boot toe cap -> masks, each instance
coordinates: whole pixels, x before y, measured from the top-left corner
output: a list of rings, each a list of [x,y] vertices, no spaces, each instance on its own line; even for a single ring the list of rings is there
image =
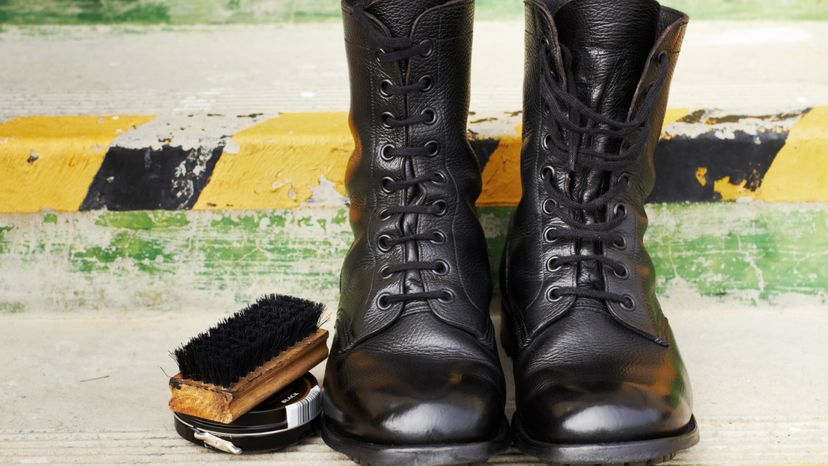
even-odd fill
[[[453,443],[479,440],[496,434],[503,418],[502,403],[495,383],[473,375],[481,370],[470,365],[463,368],[432,362],[427,370],[411,364],[406,365],[412,372],[403,375],[397,367],[364,367],[364,374],[353,374],[349,386],[335,395],[328,391],[325,401],[325,413],[340,431],[369,442],[401,444]]]
[[[667,436],[685,427],[691,418],[690,407],[682,400],[677,400],[648,388],[626,383],[612,388],[596,386],[555,386],[536,394],[533,400],[527,403],[524,413],[533,413],[520,421],[533,437],[542,441],[554,443],[599,443],[641,440]]]
[[[431,327],[427,339],[417,338],[417,345],[409,345],[405,335],[390,331],[343,353],[334,352],[328,361],[323,401],[326,420],[343,434],[363,441],[387,444],[445,444],[470,442],[492,438],[499,433],[504,423],[505,385],[502,372],[495,356],[484,352],[476,342],[455,329],[442,327]],[[429,318],[420,323],[427,324],[434,321]]]
[[[522,353],[516,366],[518,414],[519,423],[538,440],[554,443],[593,443],[633,441],[669,436],[685,427],[692,417],[692,397],[689,380],[676,346],[664,347],[626,330],[605,314],[587,311],[569,314],[537,338],[533,345]]]

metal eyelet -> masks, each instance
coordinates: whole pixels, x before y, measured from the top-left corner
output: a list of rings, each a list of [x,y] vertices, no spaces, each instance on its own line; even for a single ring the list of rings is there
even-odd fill
[[[391,217],[391,213],[387,211],[389,210],[387,209],[383,209],[379,212],[378,216],[381,221],[386,221],[390,219]]]
[[[393,129],[393,126],[390,125],[389,120],[397,118],[395,116],[395,115],[389,112],[384,112],[381,117],[382,123],[383,126],[387,129]]]
[[[394,159],[394,157],[390,155],[390,151],[396,148],[394,146],[390,144],[386,144],[382,146],[381,146],[379,150],[379,154],[382,160],[390,162]]]
[[[387,79],[385,79],[380,83],[380,87],[379,89],[380,95],[387,98],[393,96],[389,93],[388,93],[387,89],[394,84],[391,80]]]
[[[392,239],[390,235],[386,234],[382,234],[377,237],[377,245],[381,252],[386,252],[390,251],[392,247],[390,243]]]
[[[618,177],[616,181],[617,184],[624,183],[629,186],[631,183],[631,178],[629,174],[627,173],[623,173],[618,176]]]
[[[541,177],[544,181],[547,177],[547,173],[549,174],[548,178],[553,179],[556,175],[556,171],[554,167],[550,165],[547,165],[542,168],[541,173]]]
[[[384,279],[390,279],[393,275],[390,271],[390,266],[385,265],[387,266],[383,266],[380,270],[380,276]]]
[[[551,242],[555,239],[553,235],[554,231],[556,230],[551,227],[547,227],[549,228],[546,228],[543,234],[543,237],[546,242]]]
[[[541,142],[541,145],[544,150],[549,150],[551,146],[552,141],[552,137],[551,134],[546,134],[543,138]]]
[[[436,123],[437,121],[437,114],[434,110],[430,108],[426,108],[420,113],[430,119],[428,119],[423,123],[427,125],[432,125]]]
[[[393,178],[389,177],[384,177],[381,182],[381,187],[384,192],[388,194],[393,194],[394,191],[390,188],[390,185],[396,181]]]
[[[665,60],[667,59],[668,55],[666,51],[661,51],[654,57],[659,65],[663,65]]]
[[[431,181],[436,184],[444,184],[448,182],[447,178],[445,174],[441,172],[435,172],[434,175],[434,179]]]
[[[434,238],[430,240],[433,244],[443,244],[446,242],[447,238],[445,234],[439,231],[434,230],[431,234],[435,237]]]
[[[382,63],[382,56],[383,56],[387,53],[383,48],[379,48],[376,52],[376,58],[378,62]]]
[[[422,41],[421,41],[419,45],[424,45],[427,47],[426,50],[421,53],[422,58],[423,57],[427,57],[431,56],[434,50],[434,46],[433,41],[429,40],[431,39],[427,39]]]
[[[424,87],[419,91],[423,92],[427,92],[430,91],[433,87],[433,79],[431,75],[424,75],[418,79],[418,82]]]
[[[624,297],[620,303],[620,307],[624,310],[627,311],[631,311],[635,310],[636,306],[636,304],[632,297],[629,295],[624,295]]]
[[[626,205],[622,203],[618,203],[614,208],[613,211],[613,215],[616,217],[621,217],[619,218],[624,219],[628,216],[628,211]]]
[[[560,270],[561,270],[562,265],[557,265],[553,266],[553,264],[558,258],[555,256],[551,256],[546,262],[546,267],[547,271],[552,272],[556,272]]]
[[[546,292],[545,296],[548,302],[557,302],[561,300],[563,296],[559,295],[556,295],[557,292],[559,288],[557,287],[549,287]]]
[[[431,204],[434,205],[432,206],[438,207],[439,211],[434,214],[435,215],[439,217],[444,216],[447,212],[448,208],[447,204],[445,200],[438,200]]]
[[[435,262],[436,268],[432,271],[437,275],[446,275],[449,271],[449,264],[443,260],[439,260]]]
[[[438,142],[434,140],[431,140],[426,143],[424,147],[429,150],[428,157],[434,157],[438,155],[440,150],[440,146]]]
[[[450,303],[454,301],[455,299],[455,295],[453,291],[446,289],[442,291],[443,295],[437,299],[442,303]]]
[[[626,240],[623,236],[619,236],[612,241],[612,246],[620,250],[625,250],[627,245]]]
[[[619,274],[619,270],[613,269],[613,273],[617,278],[622,279],[628,279],[630,276],[630,272],[629,268],[625,265],[623,265],[620,273]]]
[[[550,215],[553,214],[553,206],[556,205],[554,200],[550,199],[546,199],[543,201],[542,208],[543,212]]]
[[[388,299],[389,295],[387,293],[383,293],[378,296],[376,304],[377,304],[378,309],[385,311],[389,310],[392,306],[393,304],[388,301]]]

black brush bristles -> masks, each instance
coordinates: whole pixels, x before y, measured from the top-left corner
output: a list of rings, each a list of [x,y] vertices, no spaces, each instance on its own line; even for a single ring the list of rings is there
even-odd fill
[[[272,294],[259,299],[256,303],[237,313],[197,336],[172,353],[183,377],[227,388],[267,361],[313,333],[319,328],[319,322],[323,309],[323,305],[299,298]]]

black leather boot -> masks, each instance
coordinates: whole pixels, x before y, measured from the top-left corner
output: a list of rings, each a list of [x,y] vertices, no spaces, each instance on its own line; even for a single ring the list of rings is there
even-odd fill
[[[344,0],[343,11],[352,96],[350,122],[356,145],[348,167],[346,183],[350,198],[350,220],[356,238],[342,267],[337,328],[324,378],[324,441],[362,464],[447,464],[481,461],[509,446],[510,437],[504,413],[505,385],[489,314],[491,280],[485,240],[473,206],[482,186],[479,164],[466,139],[474,1],[470,0]]]
[[[666,107],[669,85],[688,17],[652,0],[527,0],[526,5],[526,63],[522,162],[523,196],[511,223],[503,264],[504,345],[514,361],[517,411],[512,423],[516,445],[525,452],[558,463],[622,463],[661,460],[698,442],[689,381],[668,323],[655,296],[653,265],[642,243],[647,221],[643,205],[654,184],[653,150],[659,138]]]

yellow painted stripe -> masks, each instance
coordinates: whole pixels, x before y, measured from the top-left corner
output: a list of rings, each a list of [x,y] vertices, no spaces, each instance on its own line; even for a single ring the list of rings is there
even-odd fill
[[[216,165],[210,181],[200,195],[194,209],[257,209],[298,207],[306,203],[346,195],[343,183],[348,159],[353,149],[346,113],[297,113],[280,115],[239,132],[232,137],[239,147],[238,153],[225,152]],[[151,115],[114,117],[26,117],[13,119],[0,123],[0,158],[5,168],[0,173],[0,212],[27,212],[49,209],[72,211],[78,209],[94,176],[102,163],[107,148],[117,136],[152,119]],[[771,166],[759,191],[751,192],[725,179],[714,181],[714,187],[726,201],[743,197],[771,201],[828,201],[828,165],[823,160],[828,151],[828,107],[813,109],[792,128],[788,141]],[[520,198],[519,164],[520,152],[520,127],[514,127],[510,134],[499,135],[499,146],[490,157],[483,173],[484,188],[478,205],[485,206],[514,205]],[[665,128],[689,113],[687,109],[670,109],[665,118]]]
[[[828,107],[819,107],[813,109],[794,124],[789,133],[785,144],[775,157],[763,179],[760,187],[753,192],[745,187],[746,181],[735,183],[728,176],[714,181],[714,190],[726,201],[748,199],[772,202],[811,202],[828,200],[828,164],[825,159],[828,155]]]
[[[662,127],[666,128],[674,123],[678,120],[685,117],[690,113],[689,109],[685,108],[676,108],[672,109],[667,109]]]
[[[759,199],[770,201],[782,201],[795,202],[828,200],[828,106],[813,109],[794,125],[789,134],[785,145],[777,155],[765,176],[759,190],[755,193]]]
[[[517,126],[512,134],[503,135],[498,138],[500,142],[496,150],[490,157],[483,171],[483,190],[478,201],[478,206],[505,206],[514,205],[521,199],[520,163],[521,147],[521,127]],[[664,128],[689,114],[689,109],[679,108],[677,109],[668,109],[665,116]]]
[[[281,115],[246,129],[235,135],[232,139],[241,146],[239,153],[224,153],[216,165],[211,180],[203,190],[193,209],[252,209],[296,207],[310,199],[314,189],[318,187],[322,176],[334,184],[336,191],[343,195],[345,191],[343,182],[346,164],[353,150],[353,142],[345,113],[297,113]]]
[[[481,206],[501,206],[514,205],[520,200],[522,185],[520,179],[521,132],[522,128],[518,124],[513,134],[505,135],[499,138],[499,145],[491,155],[483,171],[482,177],[483,181],[483,189],[477,204]]]
[[[115,138],[127,131],[151,120],[152,116],[110,116],[90,117],[27,117],[15,118],[0,123],[0,162],[3,166],[0,176],[0,212],[31,212],[47,209],[66,211],[76,211],[85,197],[89,186],[101,165],[107,149]]]

